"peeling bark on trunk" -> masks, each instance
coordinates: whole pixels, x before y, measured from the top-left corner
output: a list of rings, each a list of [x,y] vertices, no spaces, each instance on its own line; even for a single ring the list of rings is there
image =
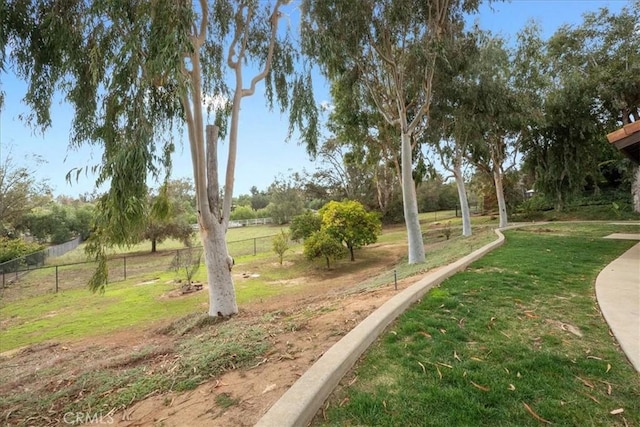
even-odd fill
[[[201,25],[194,25],[194,31],[191,35],[193,50],[184,54],[185,62],[182,67],[183,74],[189,81],[191,86],[181,99],[188,131],[195,184],[199,226],[207,272],[210,298],[209,316],[230,316],[238,312],[231,271],[233,263],[226,244],[226,235],[232,201],[237,150],[237,141],[241,99],[255,93],[256,84],[265,79],[271,67],[278,27],[278,20],[282,15],[279,9],[285,0],[277,0],[269,20],[271,26],[267,57],[263,69],[251,79],[250,88],[243,88],[242,66],[247,62],[247,41],[253,10],[247,10],[245,15],[239,12],[240,21],[236,21],[235,33],[227,52],[227,65],[233,70],[235,77],[235,85],[229,129],[229,146],[224,187],[224,198],[220,201],[220,184],[218,176],[217,146],[218,140],[218,127],[214,125],[206,125],[206,141],[203,114],[202,72],[200,50],[205,42],[208,20],[208,1],[200,0],[201,12]]]
[[[494,169],[493,174],[494,182],[495,186],[499,212],[499,228],[505,228],[508,224],[506,205],[503,186],[502,175],[499,170]]]
[[[404,131],[401,136],[401,152],[402,164],[401,168],[402,184],[403,206],[408,239],[408,264],[421,263],[425,261],[425,252],[421,229],[418,214],[417,198],[414,180],[412,174],[412,160],[410,135]]]
[[[466,192],[464,180],[462,173],[460,164],[456,163],[453,169],[453,173],[456,183],[459,199],[461,211],[462,221],[463,228],[462,233],[463,236],[471,236],[472,232],[469,207]]]
[[[206,191],[201,193],[201,198],[198,199],[199,212],[200,234],[203,245],[203,253],[206,267],[209,292],[209,316],[230,316],[238,313],[233,281],[231,273],[233,261],[228,252],[226,241],[226,221],[222,218],[224,211],[220,212],[220,206],[218,177],[217,147],[218,128],[209,124],[206,128],[206,170],[207,182],[199,184],[206,186]]]
[[[229,256],[225,238],[225,231],[222,224],[214,223],[213,229],[210,231],[201,228],[200,232],[202,241],[203,242],[205,263],[207,271],[209,292],[209,316],[228,316],[238,313],[238,308],[236,302],[234,285],[231,274],[233,263],[233,259]]]

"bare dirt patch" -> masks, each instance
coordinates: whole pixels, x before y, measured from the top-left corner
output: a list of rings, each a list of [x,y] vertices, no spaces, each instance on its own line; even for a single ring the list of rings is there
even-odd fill
[[[416,281],[415,277],[399,281],[397,291],[391,283],[374,289],[359,289],[358,285],[385,271],[399,260],[405,248],[389,245],[384,261],[336,278],[313,271],[313,283],[297,292],[270,298],[241,306],[239,315],[228,321],[259,325],[267,330],[270,347],[250,368],[229,370],[187,392],[152,392],[139,401],[99,414],[105,422],[120,426],[252,426],[284,392],[329,348],[363,319],[398,292]],[[118,371],[134,366],[143,368],[143,372],[169,369],[175,361],[174,351],[178,337],[164,333],[158,324],[152,328],[124,330],[113,334],[70,342],[51,342],[32,346],[0,356],[0,397],[15,392],[30,392],[37,396],[62,390],[86,372],[107,367],[117,375]],[[18,408],[5,409],[0,415],[0,423],[31,425],[65,425],[63,405],[57,404],[49,414],[41,414],[34,420],[16,419],[10,415]],[[123,393],[123,388],[104,392]]]

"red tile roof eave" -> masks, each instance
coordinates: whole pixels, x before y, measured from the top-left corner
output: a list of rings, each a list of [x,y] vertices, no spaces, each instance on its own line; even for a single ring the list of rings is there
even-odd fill
[[[608,134],[607,133],[607,138],[610,143],[614,143],[633,134],[640,133],[640,120],[632,123],[628,124],[617,130]]]

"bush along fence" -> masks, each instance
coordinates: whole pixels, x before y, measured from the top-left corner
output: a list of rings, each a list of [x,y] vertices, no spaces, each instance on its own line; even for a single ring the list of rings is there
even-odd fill
[[[34,269],[44,266],[47,259],[60,256],[76,248],[81,243],[81,238],[77,237],[76,239],[57,245],[46,248],[40,251],[29,254],[0,264],[0,275],[3,277],[1,283],[3,288],[9,283],[16,280],[21,276]]]
[[[39,295],[45,293],[85,287],[96,268],[95,262],[91,261],[58,265],[44,265],[44,258],[38,264],[25,262],[15,270],[5,272],[0,269],[0,298],[5,301],[14,300]],[[142,253],[114,256],[108,260],[109,282],[113,283],[136,277],[174,269],[175,262],[183,257],[190,248],[160,251],[154,253]],[[229,242],[227,244],[230,254],[234,257],[255,255],[272,251],[272,242],[274,235]]]

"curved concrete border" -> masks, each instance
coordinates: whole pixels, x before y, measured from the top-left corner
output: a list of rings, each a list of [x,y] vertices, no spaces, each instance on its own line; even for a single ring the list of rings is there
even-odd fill
[[[504,235],[498,230],[494,230],[499,238],[455,262],[427,275],[389,300],[365,319],[333,346],[292,385],[255,425],[259,427],[307,426],[342,378],[377,337],[384,331],[387,326],[429,290],[454,274],[464,269],[470,264],[504,243]]]
[[[597,277],[595,285],[596,296],[601,312],[623,351],[635,369],[640,372],[640,244],[638,243],[608,265],[601,271]],[[617,235],[608,236],[608,238],[638,239],[638,235]]]

